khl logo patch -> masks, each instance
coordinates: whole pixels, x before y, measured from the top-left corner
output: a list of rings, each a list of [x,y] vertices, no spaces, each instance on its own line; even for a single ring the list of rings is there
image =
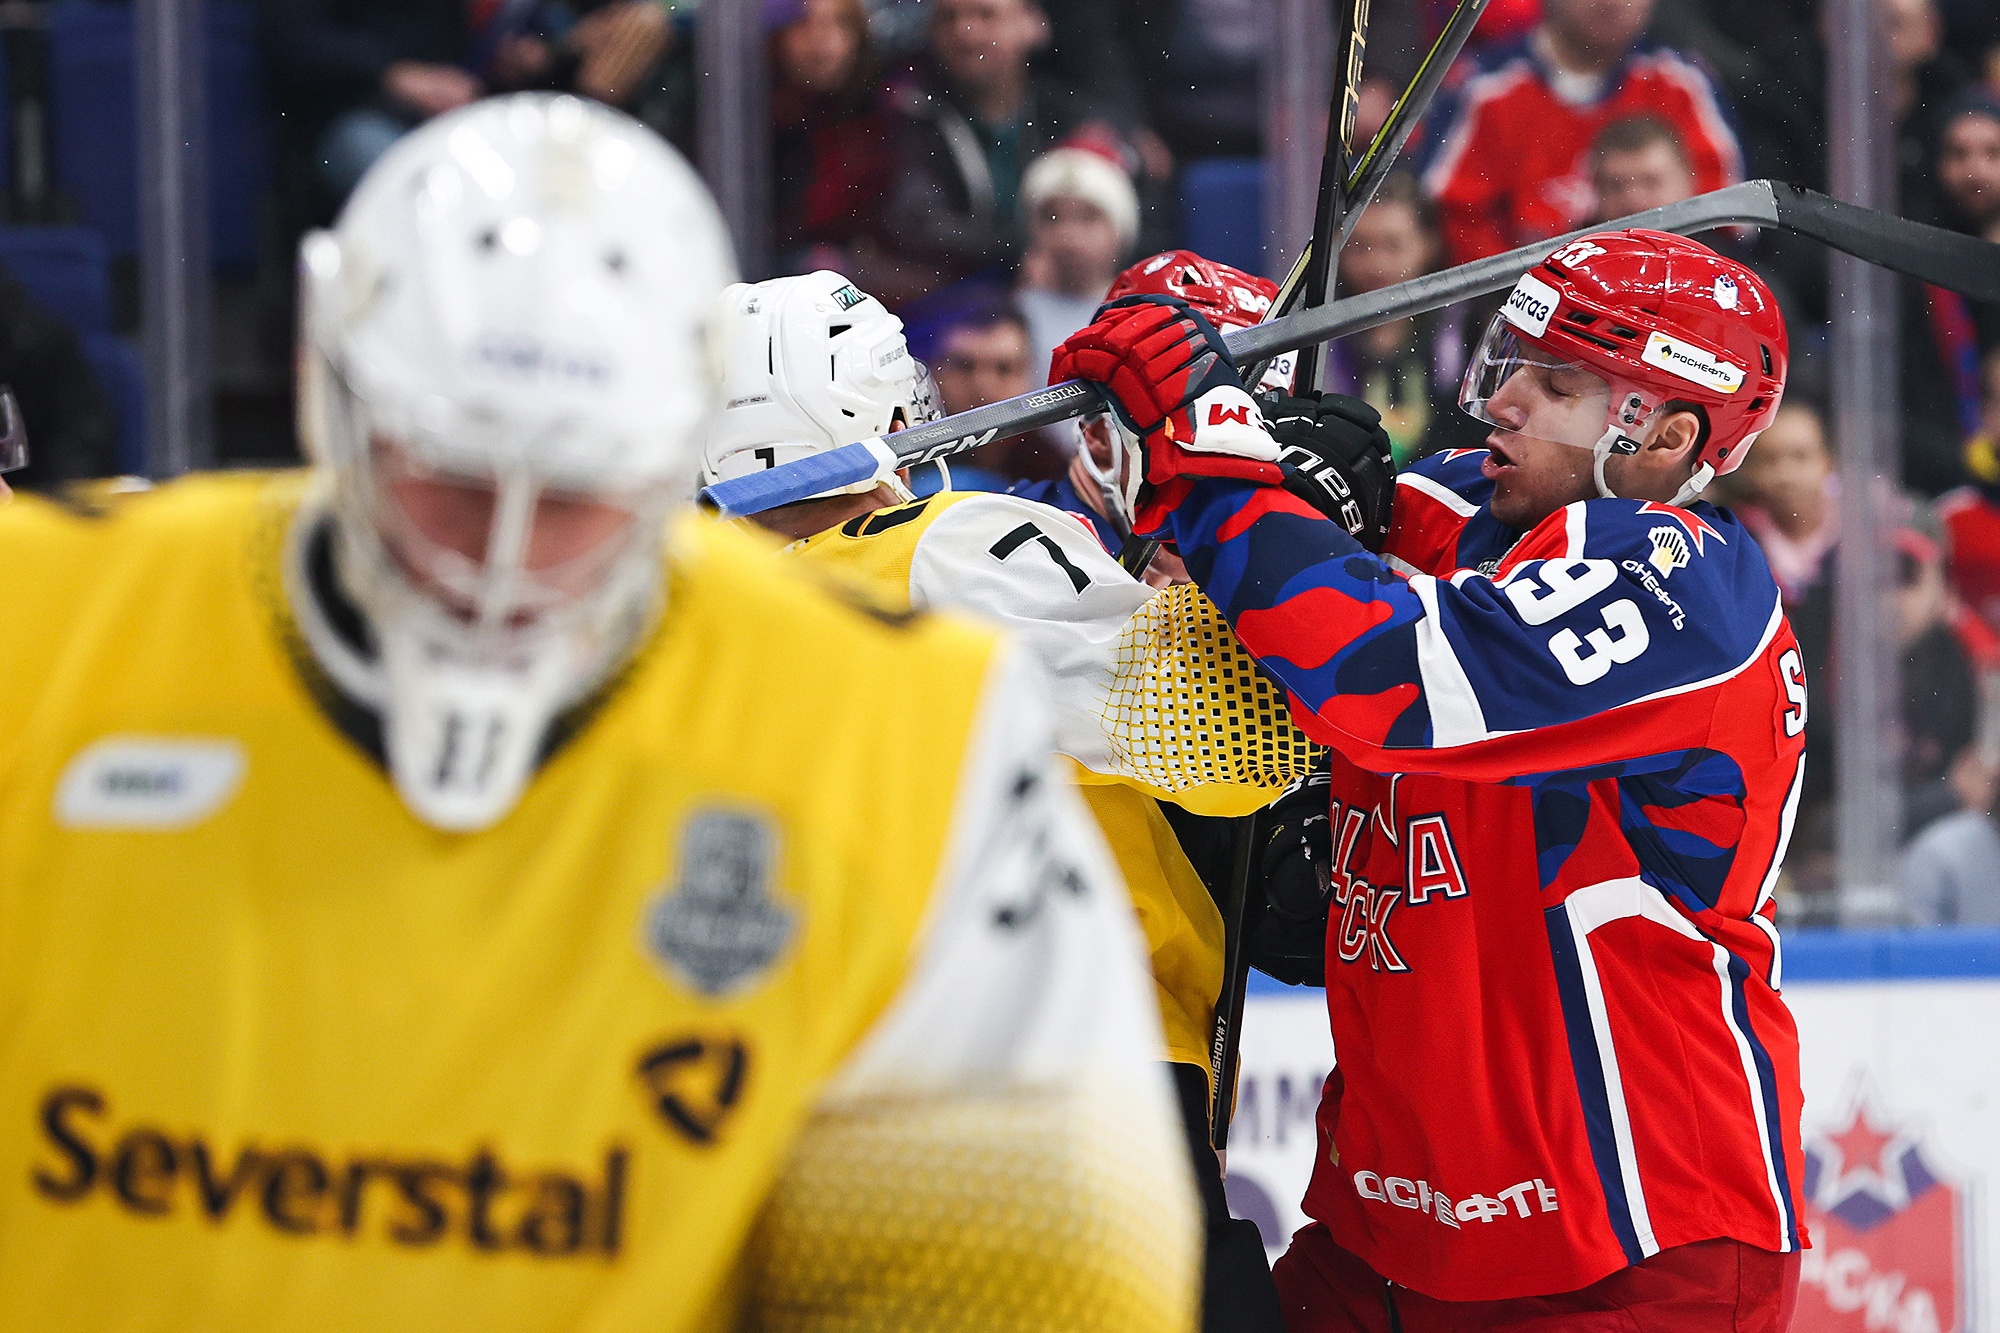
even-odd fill
[[[772,897],[769,880],[776,857],[776,836],[769,819],[741,810],[704,809],[689,816],[683,827],[675,879],[648,905],[643,924],[643,947],[681,982],[709,998],[720,998],[751,984],[766,973],[790,941],[797,923],[797,913]]]
[[[1794,1327],[1797,1333],[1957,1333],[1968,1326],[1967,1189],[1937,1172],[1920,1133],[1890,1121],[1858,1090],[1845,1124],[1806,1134],[1804,1197],[1814,1247],[1804,1253]]]

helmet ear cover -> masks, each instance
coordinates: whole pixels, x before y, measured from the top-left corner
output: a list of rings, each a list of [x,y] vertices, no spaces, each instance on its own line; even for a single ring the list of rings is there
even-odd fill
[[[1503,323],[1551,359],[1585,367],[1613,386],[1612,409],[1598,450],[1600,479],[1605,454],[1633,452],[1643,427],[1660,411],[1691,411],[1702,424],[1694,452],[1694,489],[1740,465],[1750,445],[1775,415],[1783,393],[1790,352],[1782,315],[1770,290],[1750,268],[1695,241],[1665,233],[1635,229],[1596,233],[1567,242],[1520,279],[1480,347],[1506,351],[1496,334]],[[1472,377],[1476,353],[1461,402],[1478,417]],[[1486,389],[1493,388],[1495,366],[1485,371]]]

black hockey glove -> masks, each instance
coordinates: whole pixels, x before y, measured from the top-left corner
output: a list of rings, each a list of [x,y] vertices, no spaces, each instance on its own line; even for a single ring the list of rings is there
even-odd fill
[[[1286,475],[1284,487],[1327,515],[1370,551],[1379,551],[1386,541],[1391,524],[1394,468],[1390,442],[1377,411],[1361,399],[1333,393],[1302,397],[1268,393],[1259,396],[1259,405],[1280,448],[1280,464]]]
[[[1259,970],[1288,985],[1325,985],[1325,943],[1329,925],[1333,853],[1330,811],[1330,774],[1321,768],[1296,784],[1268,808],[1263,817],[1265,840],[1260,852],[1260,878],[1267,906],[1251,940],[1251,961]]]

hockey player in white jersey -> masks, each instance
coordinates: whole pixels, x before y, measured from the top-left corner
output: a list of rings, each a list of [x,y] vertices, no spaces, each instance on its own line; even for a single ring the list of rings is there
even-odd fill
[[[1118,860],[1147,935],[1172,1065],[1210,1220],[1206,1328],[1277,1329],[1278,1312],[1255,1227],[1229,1220],[1218,1161],[1209,1146],[1209,1046],[1222,977],[1223,927],[1215,902],[1183,852],[1155,797],[1207,814],[1244,815],[1271,802],[1309,763],[1307,748],[1260,674],[1238,658],[1233,638],[1191,586],[1156,592],[1126,573],[1080,516],[1013,495],[948,491],[915,501],[901,479],[857,484],[757,516],[803,560],[873,581],[910,606],[965,611],[1001,626],[1028,648],[1049,676],[1059,750],[1075,761],[1085,796]],[[704,447],[705,483],[731,478],[936,419],[929,372],[907,350],[900,320],[839,274],[822,271],[730,288],[721,325],[726,403]],[[1293,738],[1290,748],[1214,745],[1229,721],[1188,698],[1187,682],[1222,680],[1243,731]],[[1185,730],[1160,726],[1161,715],[1186,718]]]
[[[397,142],[302,255],[301,419],[316,465],[303,472],[196,476],[85,508],[18,496],[0,514],[0,1179],[0,1323],[11,1329],[432,1330],[693,1333],[725,1328],[1184,1331],[1193,1321],[1200,1235],[1136,924],[1100,838],[1054,758],[1039,669],[985,628],[838,596],[736,529],[686,512],[705,418],[720,404],[709,348],[716,300],[734,275],[721,219],[691,168],[640,124],[575,98],[521,94],[439,117]]]

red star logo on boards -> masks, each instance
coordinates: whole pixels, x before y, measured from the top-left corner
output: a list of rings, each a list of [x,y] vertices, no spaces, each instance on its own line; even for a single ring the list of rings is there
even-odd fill
[[[1900,1160],[1909,1143],[1905,1130],[1892,1126],[1884,1128],[1871,1118],[1869,1100],[1857,1096],[1845,1128],[1824,1130],[1817,1139],[1824,1148],[1832,1148],[1833,1154],[1823,1154],[1826,1176],[1818,1194],[1829,1201],[1862,1194],[1890,1207],[1902,1207],[1908,1202],[1909,1186]]]
[[[1863,1078],[1857,1081],[1846,1110],[1821,1126],[1804,1128],[1803,1224],[1813,1243],[1802,1257],[1794,1333],[1969,1333],[1971,1256],[1967,1250],[1969,1193],[1932,1155],[1936,1147],[1932,1134],[1894,1114]]]
[[[1846,1130],[1825,1136],[1840,1152],[1842,1175],[1866,1171],[1879,1177],[1885,1175],[1882,1160],[1883,1152],[1896,1138],[1896,1133],[1880,1131],[1869,1122],[1865,1106],[1857,1106],[1852,1123]]]
[[[1643,515],[1661,515],[1673,519],[1685,529],[1698,554],[1705,554],[1705,539],[1712,537],[1721,545],[1727,545],[1727,541],[1721,534],[1698,515],[1688,510],[1663,503],[1648,501],[1637,512]]]

